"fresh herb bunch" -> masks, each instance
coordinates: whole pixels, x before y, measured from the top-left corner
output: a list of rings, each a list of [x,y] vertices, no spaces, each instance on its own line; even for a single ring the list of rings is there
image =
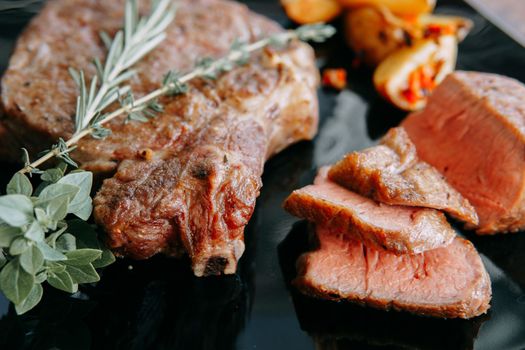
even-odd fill
[[[95,228],[86,222],[92,214],[92,200],[90,196],[93,178],[92,172],[76,170],[66,174],[68,165],[76,168],[76,164],[69,154],[75,146],[60,138],[58,143],[44,153],[61,159],[62,163],[58,167],[42,171],[30,162],[28,152],[24,149],[24,169],[13,176],[6,189],[7,194],[0,197],[0,291],[13,303],[18,314],[25,313],[39,303],[43,294],[42,282],[46,282],[53,287],[71,293],[77,292],[79,284],[97,282],[100,278],[95,269],[110,265],[115,259],[112,253],[99,242]],[[119,99],[132,106],[127,109],[131,119],[135,120],[139,114],[158,112],[162,107],[153,101],[143,106],[135,108],[129,87],[121,85],[135,74],[131,67],[165,38],[165,30],[174,17],[175,9],[171,0],[154,0],[148,17],[139,18],[136,0],[126,0],[124,30],[117,32],[113,40],[103,32],[101,36],[109,51],[104,65],[97,59],[93,60],[98,74],[91,80],[88,90],[84,72],[70,68],[70,73],[79,88],[75,121],[75,137],[83,130],[90,128],[94,137],[102,138],[109,134],[109,130],[100,126],[98,121],[104,117],[102,113],[105,108]],[[40,174],[41,184],[33,191],[31,180],[23,173]]]
[[[73,171],[65,176],[66,164],[44,171],[40,177],[42,182],[35,190],[26,175],[16,173],[8,184],[6,190],[7,194],[0,197],[0,268],[0,289],[8,299],[14,303],[17,313],[21,314],[33,308],[41,299],[43,292],[42,283],[46,281],[55,288],[72,293],[77,291],[79,283],[91,283],[101,279],[95,269],[112,263],[115,259],[111,252],[103,247],[98,240],[94,228],[84,221],[91,217],[92,203],[90,195],[92,184],[92,173],[83,171]],[[65,220],[69,213],[78,218]]]

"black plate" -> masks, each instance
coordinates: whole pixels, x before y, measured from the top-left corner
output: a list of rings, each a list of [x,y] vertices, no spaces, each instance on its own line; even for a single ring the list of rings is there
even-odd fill
[[[281,202],[292,190],[311,182],[316,167],[335,161],[348,151],[370,146],[390,127],[398,124],[404,115],[381,100],[371,86],[370,71],[350,69],[351,54],[342,43],[342,37],[338,37],[317,48],[320,66],[346,67],[349,71],[349,89],[338,93],[326,90],[319,91],[322,121],[319,134],[313,142],[305,142],[291,147],[268,162],[263,180],[264,187],[246,234],[247,249],[241,260],[237,275],[218,278],[193,278],[186,262],[162,258],[141,262],[122,260],[103,271],[102,281],[96,285],[83,287],[80,292],[72,297],[47,287],[42,305],[26,315],[17,318],[4,298],[0,298],[0,349],[7,349],[174,349],[366,349],[380,348],[467,349],[525,349],[525,234],[479,237],[467,234],[482,254],[492,279],[493,293],[492,308],[488,315],[472,320],[438,320],[394,312],[383,312],[355,306],[312,300],[288,289],[288,281],[294,276],[294,258],[306,249],[304,224],[293,225],[297,220],[281,210]],[[501,73],[525,81],[525,50],[463,3],[441,0],[438,12],[464,15],[472,19],[476,25],[469,37],[460,45],[458,68]],[[0,6],[36,3],[17,10],[0,13],[0,72],[4,70],[15,38],[28,20],[39,8],[38,1],[0,1]],[[249,6],[286,26],[290,25],[276,1],[248,1]],[[4,185],[16,167],[1,163],[0,185]]]

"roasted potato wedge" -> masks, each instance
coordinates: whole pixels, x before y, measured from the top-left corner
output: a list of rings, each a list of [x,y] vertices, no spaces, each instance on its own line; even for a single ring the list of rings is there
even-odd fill
[[[418,110],[425,106],[428,95],[446,76],[454,70],[457,56],[457,40],[455,35],[443,35],[436,39],[432,38],[420,40],[410,47],[403,48],[393,53],[378,66],[373,77],[375,87],[380,94],[399,108],[409,111]]]
[[[322,22],[330,22],[342,13],[342,7],[337,0],[281,0],[281,3],[288,17],[293,21],[299,24],[308,24]]]
[[[432,12],[435,6],[436,0],[338,0],[344,8],[353,8],[366,6],[375,7],[385,7],[397,15],[406,16],[417,16],[421,14]]]
[[[458,41],[462,41],[467,36],[473,25],[472,21],[462,17],[456,16],[438,15],[426,14],[418,17],[417,22],[417,26],[422,30],[421,37],[427,38],[434,37],[434,38],[443,35],[453,34],[457,37]]]
[[[388,10],[384,8],[370,7],[363,7],[348,12],[345,16],[345,36],[348,43],[361,60],[371,66],[375,66],[390,54],[400,48],[408,45],[410,40],[409,27],[407,24],[395,16]]]
[[[438,38],[444,35],[455,35],[459,42],[463,40],[472,27],[472,22],[468,19],[456,16],[449,16],[425,14],[409,20],[396,16],[389,9],[378,7],[362,7],[348,12],[345,16],[345,34],[347,42],[350,46],[364,62],[371,66],[376,66],[389,55],[398,49],[409,46],[414,42],[421,39]]]

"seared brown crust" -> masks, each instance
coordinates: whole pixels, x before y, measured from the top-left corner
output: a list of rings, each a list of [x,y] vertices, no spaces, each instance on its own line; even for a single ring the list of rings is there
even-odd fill
[[[470,318],[486,313],[490,306],[491,292],[490,279],[474,246],[467,240],[457,237],[450,245],[413,256],[397,256],[391,253],[367,247],[360,242],[345,239],[343,235],[338,236],[333,233],[321,232],[317,229],[317,235],[320,245],[317,250],[302,255],[297,262],[299,276],[292,282],[301,292],[319,298],[333,300],[345,300],[385,310],[393,309],[418,314],[446,318]]]
[[[81,141],[73,156],[86,169],[105,175],[116,172],[115,177],[105,181],[94,201],[94,217],[107,232],[109,245],[119,254],[141,259],[160,253],[171,255],[189,254],[196,275],[235,272],[237,261],[244,249],[243,236],[244,227],[251,216],[260,187],[264,161],[292,143],[313,137],[317,130],[317,107],[316,88],[318,77],[312,48],[296,41],[285,51],[269,49],[255,55],[250,64],[233,70],[214,81],[196,80],[191,83],[187,95],[161,98],[165,112],[147,123],[123,123],[123,117],[111,123],[112,135],[102,142],[88,138]],[[31,150],[41,150],[50,140],[71,135],[76,90],[66,67],[85,68],[89,77],[93,72],[88,63],[92,56],[103,57],[103,44],[97,36],[101,29],[113,34],[121,25],[123,1],[56,0],[49,2],[21,37],[2,83],[2,102],[8,115],[2,124],[22,143],[29,142]],[[198,58],[224,55],[234,40],[253,41],[265,35],[281,30],[277,24],[251,12],[244,5],[222,0],[184,0],[179,3],[177,15],[167,32],[167,38],[136,67],[138,74],[131,85],[137,97],[158,87],[165,72],[171,69],[183,71],[192,67]],[[61,52],[51,59],[50,52]],[[30,90],[23,84],[29,82]]]
[[[523,98],[525,94],[525,86],[516,80],[494,74],[458,71],[448,76],[432,94],[425,109],[409,115],[402,125],[416,146],[419,156],[442,173],[450,184],[469,200],[476,210],[479,217],[479,225],[473,226],[479,234],[492,234],[500,232],[515,232],[525,228],[525,104]]]
[[[350,153],[331,167],[329,174],[330,179],[351,190],[380,202],[393,205],[402,205],[432,208],[444,211],[459,220],[472,225],[478,225],[478,218],[474,208],[462,195],[449,185],[442,175],[434,167],[418,159],[416,149],[403,128],[399,127],[390,130],[381,141],[381,145],[376,146],[360,151]]]
[[[322,168],[314,184],[295,191],[284,201],[284,208],[293,215],[306,219],[322,226],[340,230],[349,236],[364,242],[379,249],[384,249],[399,254],[415,254],[449,244],[455,238],[455,232],[447,221],[442,212],[432,209],[402,206],[392,206],[379,203],[350,191],[326,179],[328,168]]]

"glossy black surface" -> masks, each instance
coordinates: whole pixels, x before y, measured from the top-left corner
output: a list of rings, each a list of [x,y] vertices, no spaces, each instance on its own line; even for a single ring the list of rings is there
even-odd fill
[[[387,313],[349,305],[312,300],[289,289],[288,284],[294,273],[294,258],[307,249],[305,225],[287,214],[281,208],[282,200],[294,189],[311,182],[317,167],[335,161],[348,151],[369,146],[390,127],[396,125],[404,115],[381,100],[372,89],[369,70],[350,70],[351,54],[338,37],[317,48],[319,65],[349,68],[349,89],[339,93],[323,89],[319,92],[322,121],[317,139],[291,147],[268,162],[263,180],[264,187],[246,234],[247,247],[236,276],[200,279],[193,277],[186,262],[160,258],[142,262],[122,260],[103,271],[102,282],[82,288],[73,298],[47,287],[42,305],[27,315],[16,317],[4,298],[0,299],[0,349],[197,349],[391,349],[406,348],[439,349],[525,349],[525,234],[490,237],[479,237],[467,234],[482,254],[492,279],[493,293],[492,309],[488,315],[472,320],[437,320],[393,312]],[[461,44],[458,68],[502,73],[525,81],[525,50],[461,2],[441,1],[437,12],[466,15],[475,21],[475,26],[470,36]],[[0,12],[0,72],[4,70],[15,39],[23,26],[39,7],[38,3],[22,9]],[[251,8],[289,26],[277,1],[248,1]],[[4,185],[16,167],[0,164],[0,184]],[[36,1],[0,1],[0,10],[5,4],[16,5]]]

